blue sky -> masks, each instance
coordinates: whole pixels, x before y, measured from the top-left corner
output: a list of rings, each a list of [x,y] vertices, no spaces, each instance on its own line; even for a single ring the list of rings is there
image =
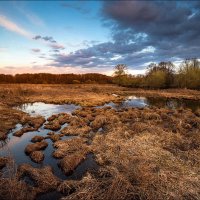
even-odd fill
[[[166,61],[171,60],[177,63],[186,58],[199,56],[200,30],[200,6],[199,2],[178,2],[132,1],[112,1],[108,2],[98,1],[18,1],[0,1],[0,73],[14,74],[17,73],[37,73],[41,72],[52,73],[82,73],[97,72],[107,74],[112,74],[113,67],[119,63],[124,63],[128,65],[130,73],[144,73],[147,65],[152,62]]]

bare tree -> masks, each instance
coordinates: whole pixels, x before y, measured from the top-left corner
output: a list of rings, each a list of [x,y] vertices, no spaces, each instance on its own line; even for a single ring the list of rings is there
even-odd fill
[[[114,73],[114,77],[116,77],[123,76],[127,74],[127,69],[128,69],[126,65],[124,64],[119,64],[115,66],[114,69],[115,70]]]

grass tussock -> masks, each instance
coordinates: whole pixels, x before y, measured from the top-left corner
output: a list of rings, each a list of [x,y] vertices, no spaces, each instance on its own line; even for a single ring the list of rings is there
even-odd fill
[[[43,140],[44,141],[34,143],[32,144],[28,144],[25,149],[25,153],[28,155],[35,151],[44,150],[48,145],[48,143],[47,142]]]
[[[65,156],[78,152],[83,152],[84,154],[89,153],[90,149],[88,145],[86,144],[86,140],[82,138],[78,137],[74,138],[65,140],[62,140],[55,142],[53,146],[56,148],[57,148],[53,153],[53,157],[58,158],[63,158]]]
[[[18,176],[21,177],[27,176],[32,179],[35,185],[36,185],[37,191],[38,193],[42,193],[47,192],[53,190],[55,190],[60,183],[61,181],[54,175],[51,167],[50,166],[46,166],[42,168],[35,168],[28,164],[24,164],[20,166],[18,170]]]
[[[86,159],[86,157],[87,151],[76,151],[76,152],[66,155],[59,161],[58,165],[66,175],[69,175],[73,173],[73,172],[80,163]]]
[[[4,168],[2,173],[1,171],[0,180],[0,199],[3,200],[31,200],[35,199],[36,193],[36,189],[31,186],[26,184],[24,181],[20,180],[20,179],[17,172],[17,168],[13,159],[9,158],[6,158],[7,162],[6,163],[6,167],[4,164]]]
[[[39,163],[43,161],[44,159],[44,153],[41,151],[33,151],[30,155],[31,160],[32,160],[37,163]]]
[[[21,123],[22,123],[24,127],[18,131],[17,130],[14,134],[14,136],[21,137],[24,133],[32,131],[36,131],[42,126],[45,121],[44,117],[40,116],[34,117],[26,116],[21,119]]]

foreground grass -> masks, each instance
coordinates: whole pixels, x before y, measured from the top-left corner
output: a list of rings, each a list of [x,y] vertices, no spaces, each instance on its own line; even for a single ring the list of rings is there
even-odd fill
[[[84,153],[93,153],[98,164],[99,168],[95,171],[87,173],[81,180],[60,180],[52,174],[51,168],[47,167],[36,169],[28,165],[20,166],[17,171],[12,173],[11,179],[0,177],[0,195],[1,199],[34,199],[37,195],[45,192],[54,191],[60,192],[64,195],[63,199],[80,199],[84,200],[103,199],[180,199],[200,199],[200,109],[194,112],[186,109],[170,110],[162,108],[127,109],[119,111],[109,108],[98,109],[93,107],[84,107],[75,111],[72,117],[67,117],[68,126],[61,133],[65,135],[74,135],[79,138],[70,143],[69,141],[62,142],[60,141],[54,142],[55,151],[53,155],[61,158],[61,166],[65,171],[74,167],[85,157]],[[52,96],[59,86],[53,86],[47,85],[43,87],[39,85],[37,90],[34,88],[35,93],[22,97],[27,101],[61,102],[67,100],[85,103],[94,97],[93,105],[104,102],[104,98],[114,98],[112,93],[122,94],[129,93],[133,93],[138,94],[138,90],[132,90],[121,88],[114,86],[96,86],[96,89],[92,89],[90,85],[86,85],[82,88],[72,85],[67,89],[63,86],[62,92],[56,93],[56,98],[52,99]],[[182,96],[190,98],[198,96],[200,92],[192,91],[185,91],[182,93],[175,90],[166,91],[157,94],[169,95],[172,94],[178,98]],[[24,182],[22,176],[29,176],[33,181],[35,185],[30,185]],[[58,116],[56,118],[52,117],[52,123],[62,120]],[[146,93],[155,94],[156,91],[147,91]],[[31,89],[31,85],[25,86]],[[141,90],[140,93],[145,92]]]

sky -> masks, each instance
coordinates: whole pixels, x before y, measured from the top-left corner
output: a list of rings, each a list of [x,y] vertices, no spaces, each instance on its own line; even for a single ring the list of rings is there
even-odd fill
[[[172,61],[177,65],[187,58],[200,58],[200,1],[194,1],[93,1],[89,1],[0,1],[0,73],[10,74],[23,73],[100,73],[110,75],[113,73],[113,68],[118,64],[127,64],[130,73],[135,74],[144,74],[146,68],[151,62]]]

